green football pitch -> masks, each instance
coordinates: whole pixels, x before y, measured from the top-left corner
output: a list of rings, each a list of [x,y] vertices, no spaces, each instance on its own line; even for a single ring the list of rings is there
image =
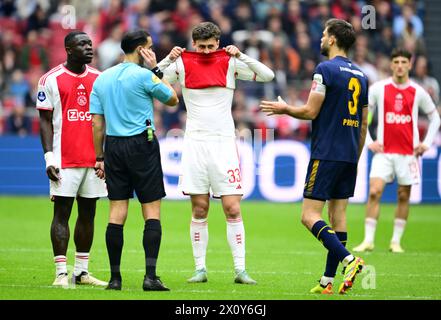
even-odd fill
[[[300,204],[284,204],[243,201],[242,208],[246,231],[247,267],[249,274],[259,282],[255,287],[233,284],[233,263],[226,237],[225,221],[219,201],[213,201],[210,208],[207,262],[209,282],[200,284],[187,284],[186,279],[193,273],[193,261],[189,236],[190,210],[190,201],[175,202],[165,201],[162,207],[162,221],[163,235],[158,266],[158,273],[165,284],[171,288],[170,292],[144,292],[141,287],[144,273],[144,253],[142,247],[143,224],[139,205],[135,200],[130,203],[129,215],[124,231],[124,246],[122,260],[123,291],[109,292],[101,288],[81,287],[66,289],[50,287],[55,275],[49,232],[53,206],[46,197],[0,197],[0,299],[65,299],[69,300],[146,299],[200,300],[221,299],[236,300],[353,299],[441,299],[440,281],[441,277],[441,205],[413,205],[408,225],[402,243],[406,253],[394,255],[387,250],[392,231],[394,205],[382,205],[375,251],[360,255],[365,259],[367,266],[364,273],[360,274],[352,290],[345,296],[325,296],[309,294],[309,290],[316,284],[324,269],[326,250],[300,223]],[[98,204],[94,240],[88,269],[98,278],[108,280],[109,270],[105,239],[105,232],[108,216],[108,200],[100,200]],[[364,225],[364,205],[351,204],[348,211],[349,248],[353,247],[362,240]],[[76,216],[75,206],[71,220],[71,237],[68,254],[68,266],[72,269],[74,258],[73,228]],[[341,283],[340,267],[335,283]]]

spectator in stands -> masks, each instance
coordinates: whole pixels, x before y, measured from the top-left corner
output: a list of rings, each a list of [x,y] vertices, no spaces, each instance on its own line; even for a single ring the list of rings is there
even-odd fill
[[[118,24],[113,27],[111,32],[110,37],[104,40],[99,46],[97,50],[99,58],[99,70],[103,71],[108,68],[113,66],[119,62],[123,54],[120,46],[124,31],[122,24]]]
[[[402,8],[402,14],[394,19],[393,26],[393,30],[396,37],[400,37],[404,34],[411,24],[417,38],[423,36],[423,23],[420,17],[415,14],[414,9],[411,4],[406,3]]]
[[[25,78],[23,72],[19,69],[17,69],[13,72],[7,93],[13,96],[16,102],[22,105],[26,105],[26,103],[30,102],[30,87],[29,83]]]
[[[26,33],[33,30],[39,31],[41,29],[50,27],[49,26],[49,21],[46,13],[40,5],[36,5],[34,12],[30,15],[27,21],[26,29]]]
[[[37,69],[42,71],[40,72],[45,72],[49,69],[48,56],[46,49],[39,42],[39,35],[37,31],[32,30],[27,33],[27,41],[21,49],[20,61],[20,65],[22,70],[27,71],[33,69]]]
[[[413,80],[422,86],[429,94],[436,105],[439,106],[440,104],[440,87],[437,79],[433,77],[428,74],[428,59],[424,56],[420,56],[416,58],[415,67],[415,76]]]
[[[26,115],[26,111],[25,107],[21,104],[17,104],[12,110],[12,112],[7,119],[6,124],[6,128],[5,132],[11,134],[22,136],[25,136],[31,133],[32,125],[31,119]]]

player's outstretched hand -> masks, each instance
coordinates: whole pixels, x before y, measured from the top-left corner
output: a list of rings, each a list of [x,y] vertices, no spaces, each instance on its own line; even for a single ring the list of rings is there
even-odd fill
[[[105,179],[104,162],[102,161],[97,161],[94,168],[96,176],[101,179],[103,180]]]
[[[414,149],[414,155],[418,157],[423,155],[428,149],[429,148],[425,145],[421,143]]]
[[[237,58],[239,57],[241,53],[239,49],[236,46],[232,45],[229,45],[223,49],[227,52],[226,53]]]
[[[279,95],[278,97],[278,101],[261,101],[260,108],[261,111],[265,113],[269,116],[277,114],[286,114],[287,112],[288,105]]]
[[[140,52],[140,54],[144,60],[144,64],[147,68],[151,69],[156,67],[157,63],[156,56],[153,50],[149,49],[141,48],[139,52]]]
[[[169,55],[169,59],[172,61],[175,61],[185,50],[185,48],[182,48],[178,46],[176,46],[170,51]]]
[[[59,173],[59,169],[53,166],[49,166],[46,168],[46,172],[49,179],[55,182],[59,181],[61,179]]]
[[[384,146],[380,143],[378,141],[374,141],[374,142],[368,145],[368,147],[372,152],[377,153],[383,153],[384,151]]]

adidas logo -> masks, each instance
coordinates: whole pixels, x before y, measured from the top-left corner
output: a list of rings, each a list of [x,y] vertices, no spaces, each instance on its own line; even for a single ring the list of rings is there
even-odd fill
[[[241,185],[240,184],[235,188],[238,189],[242,189]]]
[[[82,85],[84,84],[80,84],[77,88],[77,90],[83,89],[84,91],[85,87]]]

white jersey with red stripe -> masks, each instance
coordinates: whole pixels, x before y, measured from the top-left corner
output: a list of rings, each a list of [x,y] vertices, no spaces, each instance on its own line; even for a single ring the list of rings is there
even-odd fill
[[[269,81],[273,79],[274,73],[262,63],[249,57],[242,53],[239,58],[229,56],[223,49],[209,54],[193,52],[185,52],[173,63],[165,59],[157,65],[164,71],[165,78],[171,83],[179,82],[182,88],[182,92],[187,111],[186,135],[196,138],[206,138],[212,136],[235,137],[235,131],[234,123],[231,111],[236,79],[252,81]]]
[[[384,147],[384,153],[390,153],[406,155],[410,155],[414,153],[414,148],[420,143],[420,139],[418,129],[418,114],[419,110],[426,114],[430,114],[436,111],[436,108],[428,93],[420,86],[411,80],[404,84],[397,84],[393,82],[392,77],[378,82],[372,85],[369,90],[369,102],[370,112],[377,108],[378,110],[378,116],[377,139]],[[424,142],[429,147],[432,143],[433,139],[432,134],[428,133]]]
[[[53,152],[57,163],[63,168],[79,168],[94,167],[95,163],[95,155],[92,132],[92,118],[89,112],[89,97],[92,90],[93,83],[100,73],[99,71],[88,66],[82,74],[76,74],[70,71],[60,64],[41,77],[39,81],[36,107],[40,110],[49,110],[53,111]]]

